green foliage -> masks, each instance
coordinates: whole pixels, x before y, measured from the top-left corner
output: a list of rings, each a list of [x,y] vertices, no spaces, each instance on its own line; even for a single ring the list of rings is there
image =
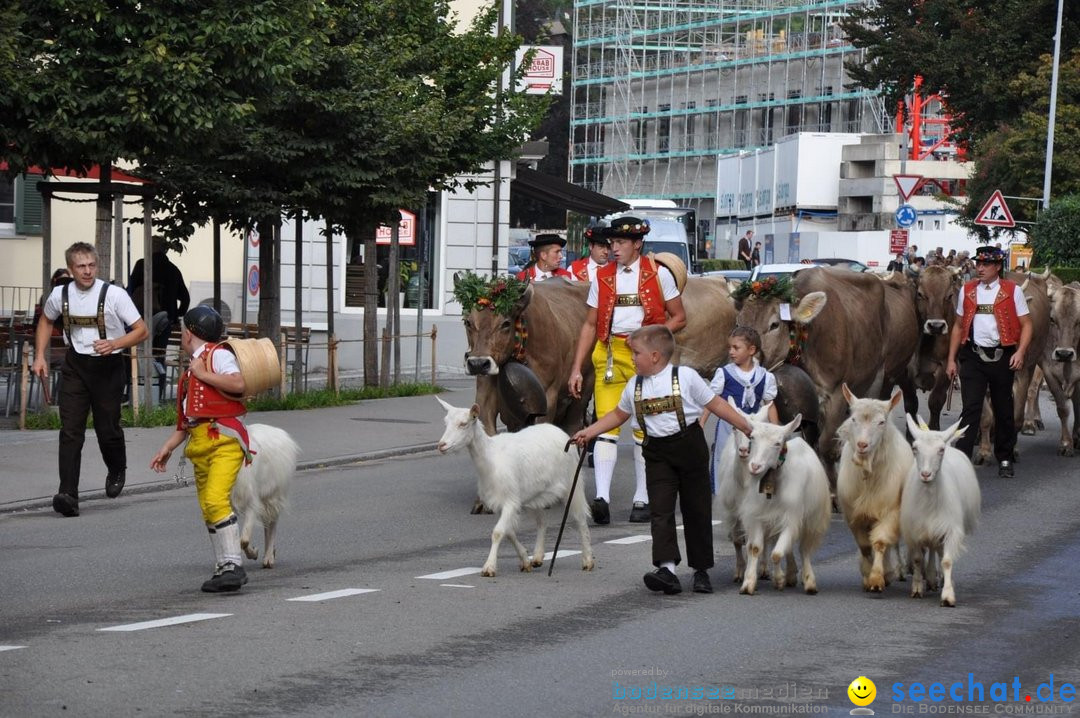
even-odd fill
[[[702,272],[724,270],[740,270],[745,268],[745,264],[741,260],[731,259],[708,258],[701,260]]]
[[[467,271],[456,279],[453,293],[456,300],[461,304],[465,316],[475,309],[489,309],[500,315],[508,316],[518,303],[528,287],[528,283],[509,275],[489,278]]]
[[[1032,230],[1029,242],[1033,250],[1035,258],[1041,263],[1056,265],[1080,266],[1080,244],[1077,240],[1080,235],[1080,195],[1075,194],[1053,200],[1049,209],[1041,213]]]
[[[750,298],[776,298],[783,302],[795,303],[795,295],[790,275],[780,276],[770,276],[764,279],[752,281],[748,279],[742,282],[731,295],[734,299],[740,301]]]

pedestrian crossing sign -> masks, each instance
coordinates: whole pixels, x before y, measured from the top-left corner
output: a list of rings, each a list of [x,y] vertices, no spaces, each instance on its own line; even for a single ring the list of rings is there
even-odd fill
[[[996,190],[982,208],[974,220],[976,224],[999,227],[1015,227],[1015,221],[1000,190]]]

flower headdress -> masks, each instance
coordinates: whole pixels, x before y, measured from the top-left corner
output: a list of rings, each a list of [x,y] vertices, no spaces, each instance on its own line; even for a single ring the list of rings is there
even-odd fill
[[[790,276],[784,276],[769,276],[763,279],[753,280],[748,279],[742,282],[732,293],[733,298],[740,302],[750,298],[777,298],[782,302],[795,303],[795,294]]]
[[[453,296],[462,305],[463,311],[466,315],[474,309],[489,309],[500,315],[509,315],[528,287],[528,283],[508,275],[489,278],[467,271],[455,283]]]

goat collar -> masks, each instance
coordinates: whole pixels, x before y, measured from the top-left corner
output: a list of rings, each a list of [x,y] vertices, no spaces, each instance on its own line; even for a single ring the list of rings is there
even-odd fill
[[[758,493],[764,493],[767,499],[771,499],[775,492],[776,476],[785,461],[788,447],[786,441],[782,447],[778,458],[777,465],[764,473],[759,481]]]

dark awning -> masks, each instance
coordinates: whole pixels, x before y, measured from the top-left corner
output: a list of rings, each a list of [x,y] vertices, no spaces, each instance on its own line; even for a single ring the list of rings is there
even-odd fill
[[[631,209],[630,205],[602,194],[577,186],[559,178],[519,166],[516,171],[516,177],[511,184],[511,192],[518,192],[542,203],[584,214],[598,217]]]

